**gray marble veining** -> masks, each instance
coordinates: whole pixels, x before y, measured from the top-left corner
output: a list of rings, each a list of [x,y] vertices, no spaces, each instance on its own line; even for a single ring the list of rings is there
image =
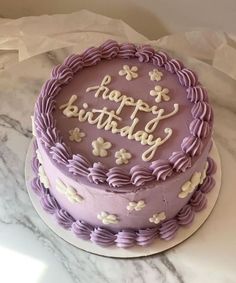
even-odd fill
[[[63,49],[62,51],[50,52],[20,63],[4,63],[4,68],[0,69],[0,257],[14,251],[18,254],[27,256],[44,266],[40,275],[36,272],[32,277],[31,282],[69,282],[92,282],[101,283],[108,282],[147,283],[151,282],[184,283],[188,282],[195,283],[221,283],[236,282],[235,260],[236,252],[236,243],[234,235],[236,235],[235,208],[236,192],[233,187],[235,182],[236,150],[236,101],[234,97],[212,94],[212,98],[215,115],[215,139],[221,154],[223,165],[223,180],[222,191],[216,207],[205,225],[192,237],[181,245],[163,253],[145,258],[131,259],[117,259],[107,258],[91,254],[78,249],[67,243],[54,234],[43,222],[33,208],[27,193],[24,178],[24,162],[28,145],[32,137],[30,116],[33,111],[33,105],[44,81],[49,75],[51,68],[62,61],[70,50]],[[18,276],[20,283],[29,277],[31,266],[23,266],[22,271]],[[5,273],[0,272],[0,282],[14,282],[1,277]],[[9,261],[2,260],[7,267],[11,262],[10,258]],[[8,273],[8,279],[12,277]]]

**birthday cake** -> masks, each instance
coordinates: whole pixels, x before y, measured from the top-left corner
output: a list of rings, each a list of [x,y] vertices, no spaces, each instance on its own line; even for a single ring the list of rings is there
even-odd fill
[[[195,213],[203,209],[207,204],[206,194],[214,187],[213,175],[216,169],[214,162],[208,155],[212,144],[213,111],[209,103],[206,89],[201,85],[195,72],[186,67],[177,59],[171,58],[164,52],[147,45],[138,46],[130,43],[120,44],[110,40],[97,47],[91,47],[81,54],[68,56],[62,64],[55,67],[52,71],[51,77],[43,86],[36,103],[33,117],[34,151],[32,166],[35,176],[32,182],[32,188],[39,197],[43,208],[55,217],[58,224],[74,233],[78,238],[91,241],[102,246],[114,245],[125,248],[137,245],[146,246],[158,237],[170,241],[175,235],[180,226],[190,225],[194,218]]]

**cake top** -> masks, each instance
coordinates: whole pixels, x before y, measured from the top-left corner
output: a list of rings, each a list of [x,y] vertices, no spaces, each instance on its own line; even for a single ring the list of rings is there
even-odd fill
[[[169,58],[164,52],[157,52],[150,46],[136,46],[130,43],[122,44],[110,40],[97,48],[91,47],[82,54],[69,56],[62,65],[56,66],[52,72],[52,78],[45,83],[36,104],[35,115],[35,123],[37,134],[51,157],[60,166],[64,166],[66,170],[75,176],[84,177],[95,184],[106,183],[113,188],[119,188],[132,184],[139,187],[154,180],[161,181],[175,174],[187,170],[201,152],[204,143],[210,135],[212,119],[212,110],[208,103],[206,91],[200,84],[195,74],[184,66],[179,60]]]

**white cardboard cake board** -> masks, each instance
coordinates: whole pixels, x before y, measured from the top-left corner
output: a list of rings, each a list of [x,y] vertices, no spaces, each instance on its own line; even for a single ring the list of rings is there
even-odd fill
[[[200,212],[196,213],[193,223],[188,227],[180,227],[174,239],[167,241],[157,238],[152,244],[146,247],[136,246],[131,248],[125,249],[114,246],[103,248],[89,241],[86,241],[78,238],[71,232],[59,226],[53,216],[44,211],[41,205],[38,197],[31,188],[31,180],[33,179],[34,175],[31,168],[31,162],[33,155],[33,143],[31,140],[26,157],[25,166],[25,179],[29,195],[34,207],[39,215],[50,229],[51,229],[59,236],[63,239],[76,247],[91,253],[104,256],[118,258],[133,258],[151,255],[162,252],[179,244],[196,232],[209,216],[215,205],[220,191],[221,183],[221,167],[220,156],[214,142],[210,155],[215,161],[217,166],[217,170],[214,176],[216,183],[214,188],[206,195],[208,200],[207,207]]]

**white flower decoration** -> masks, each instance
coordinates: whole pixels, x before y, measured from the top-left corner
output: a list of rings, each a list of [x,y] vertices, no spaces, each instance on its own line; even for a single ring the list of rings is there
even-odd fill
[[[68,185],[63,183],[60,179],[56,179],[56,189],[61,193],[65,195],[70,202],[75,203],[82,202],[83,200],[83,199],[77,192],[74,188]]]
[[[38,149],[36,151],[36,155],[39,162],[41,165],[43,162],[42,157]]]
[[[163,75],[164,74],[157,69],[153,69],[153,70],[149,72],[150,80],[153,81],[160,81]]]
[[[200,183],[201,185],[206,177],[206,173],[209,165],[207,161],[204,168],[204,169],[201,175]]]
[[[84,131],[83,133],[79,128],[75,128],[71,130],[69,130],[69,134],[70,134],[69,138],[71,141],[80,142],[85,135]]]
[[[161,213],[152,214],[154,215],[150,218],[149,217],[149,222],[153,223],[158,224],[162,221],[166,219],[166,217],[165,212],[161,212]]]
[[[47,190],[49,187],[49,181],[48,177],[47,177],[44,169],[42,165],[40,165],[38,169],[38,174],[40,181],[44,186]]]
[[[136,210],[134,211],[139,211],[145,207],[146,205],[144,201],[142,200],[141,200],[137,202],[129,202],[128,206],[127,207],[126,206],[127,210],[131,211]]]
[[[97,215],[97,218],[102,221],[102,223],[106,225],[110,224],[114,224],[118,223],[118,221],[117,216],[112,214],[108,214],[108,213],[103,211],[102,213],[101,211],[101,213]]]
[[[32,128],[32,132],[33,136],[37,137],[36,136],[36,130],[34,120],[34,116],[31,116]]]
[[[66,195],[69,201],[73,203],[82,202],[83,200],[83,198],[77,193],[75,189],[70,186],[68,186],[66,191]]]
[[[195,189],[200,183],[201,177],[201,173],[199,172],[195,172],[192,176],[190,181],[185,182],[182,186],[181,189],[181,191],[178,196],[180,198],[184,198],[188,196],[188,194],[192,193]]]
[[[170,99],[170,98],[167,94],[169,93],[169,89],[165,88],[160,87],[162,86],[157,85],[156,87],[155,85],[155,89],[150,91],[150,95],[156,97],[155,100],[158,104],[159,103],[163,100],[165,101],[169,101]]]
[[[130,158],[132,157],[131,153],[126,150],[126,149],[123,148],[121,149],[115,153],[116,163],[118,165],[126,164],[128,163]]]
[[[67,190],[67,186],[59,179],[56,179],[56,189],[61,193],[65,194],[66,190]]]
[[[119,71],[119,75],[122,76],[127,76],[124,78],[127,78],[125,79],[129,81],[131,80],[138,77],[138,74],[136,73],[138,70],[137,66],[132,66],[131,68],[127,65],[123,65],[123,69]]]
[[[112,145],[110,142],[106,141],[101,137],[98,138],[92,142],[93,152],[92,150],[93,155],[102,157],[106,157],[108,154],[107,149],[110,149]]]

